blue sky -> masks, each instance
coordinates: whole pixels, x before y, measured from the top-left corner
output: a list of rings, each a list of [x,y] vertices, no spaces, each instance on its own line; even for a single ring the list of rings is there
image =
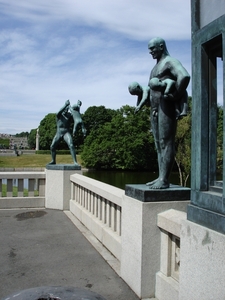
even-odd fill
[[[180,0],[81,0],[0,0],[0,42],[1,46],[0,57],[0,133],[6,133],[13,134],[31,130],[38,127],[41,120],[50,112],[57,112],[68,98],[73,105],[79,98],[83,104],[81,108],[83,114],[89,106],[96,106],[103,105],[108,108],[117,109],[126,104],[135,106],[136,98],[130,95],[127,88],[132,81],[137,81],[144,85],[148,84],[149,74],[155,63],[148,52],[147,45],[149,40],[154,37],[159,36],[165,39],[171,56],[178,58],[191,75],[191,33],[190,0],[184,0],[181,5]],[[191,83],[187,91],[191,94]]]

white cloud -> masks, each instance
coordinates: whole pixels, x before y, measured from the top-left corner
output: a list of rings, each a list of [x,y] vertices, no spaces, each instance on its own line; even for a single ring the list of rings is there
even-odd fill
[[[143,84],[147,84],[150,70],[155,63],[148,53],[147,44],[150,38],[157,36],[161,36],[167,40],[170,54],[180,59],[190,73],[190,14],[189,1],[185,0],[181,5],[179,0],[164,1],[140,0],[109,1],[101,0],[90,1],[56,0],[52,1],[40,0],[0,0],[0,43],[1,47],[0,58],[0,99],[1,103],[0,114],[0,133],[17,133],[23,131],[29,131],[33,128],[37,128],[40,122],[47,113],[57,111],[66,99],[70,99],[72,103],[79,99],[83,101],[82,112],[92,105],[102,105],[116,109],[126,104],[135,105],[136,100],[128,92],[127,87],[130,82],[136,80]]]

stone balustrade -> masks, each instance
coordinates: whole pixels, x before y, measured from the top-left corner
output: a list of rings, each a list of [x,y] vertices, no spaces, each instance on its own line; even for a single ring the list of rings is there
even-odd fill
[[[24,208],[41,207],[45,207],[45,172],[39,172],[36,171],[32,172],[0,172],[0,208],[2,209],[9,208],[7,209],[14,208]]]
[[[161,239],[160,262],[160,271],[156,275],[156,297],[161,300],[179,300],[179,284],[180,262],[180,240],[182,224],[182,220],[186,220],[187,216],[186,212],[180,211],[174,209],[170,209],[159,214],[157,224],[160,229],[161,233]]]
[[[74,174],[70,176],[71,184],[71,191],[70,210],[78,219],[81,222],[88,228],[105,247],[109,249],[116,258],[120,261],[121,251],[121,221],[122,199],[124,194],[124,190],[115,187],[78,174]]]

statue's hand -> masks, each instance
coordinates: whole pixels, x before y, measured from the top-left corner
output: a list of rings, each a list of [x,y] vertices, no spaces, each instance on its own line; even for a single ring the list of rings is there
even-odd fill
[[[68,106],[70,105],[70,101],[68,100],[66,100],[65,105]]]
[[[140,109],[140,107],[138,105],[135,109],[134,113],[136,114]]]

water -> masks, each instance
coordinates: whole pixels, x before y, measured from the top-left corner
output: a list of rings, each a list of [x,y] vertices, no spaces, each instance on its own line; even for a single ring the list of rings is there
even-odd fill
[[[157,172],[137,171],[114,171],[100,170],[102,171],[96,170],[89,170],[87,171],[83,171],[83,175],[97,180],[114,186],[119,188],[124,189],[126,184],[144,184],[157,178],[158,176]],[[179,173],[172,173],[170,177],[170,182],[173,184],[180,185],[179,177]]]

